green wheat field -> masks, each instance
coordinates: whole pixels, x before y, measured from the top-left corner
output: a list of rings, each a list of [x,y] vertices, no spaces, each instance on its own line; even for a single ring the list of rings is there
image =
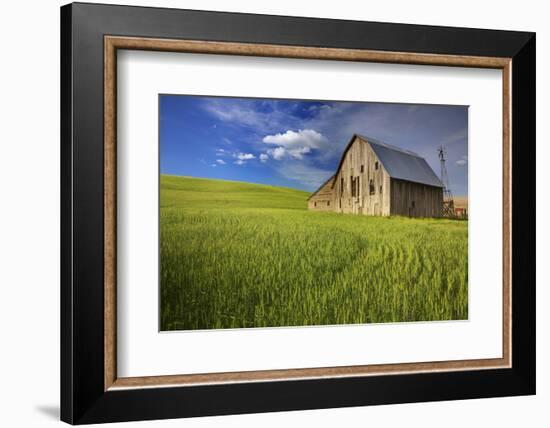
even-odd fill
[[[307,211],[307,192],[292,189],[238,182],[162,175],[160,184],[161,330],[184,330],[427,321],[468,319],[467,221],[436,219],[383,218]]]

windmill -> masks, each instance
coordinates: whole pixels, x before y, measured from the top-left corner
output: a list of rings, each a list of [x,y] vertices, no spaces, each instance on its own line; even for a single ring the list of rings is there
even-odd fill
[[[441,170],[440,174],[440,178],[443,185],[443,217],[455,217],[454,202],[453,197],[450,188],[449,180],[446,167],[445,160],[446,151],[443,146],[439,146],[437,150],[438,150],[438,156],[440,160],[440,166]]]

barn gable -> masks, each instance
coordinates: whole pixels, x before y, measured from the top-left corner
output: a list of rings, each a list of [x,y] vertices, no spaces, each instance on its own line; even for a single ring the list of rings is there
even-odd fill
[[[334,210],[334,195],[332,190],[332,186],[335,176],[333,175],[320,186],[315,192],[311,194],[307,200],[308,202],[308,208],[311,209],[326,211],[330,211]]]
[[[307,200],[309,200],[320,193],[323,189],[325,189],[327,185],[331,186],[332,187],[335,177],[335,175],[333,175],[330,177],[309,196]]]

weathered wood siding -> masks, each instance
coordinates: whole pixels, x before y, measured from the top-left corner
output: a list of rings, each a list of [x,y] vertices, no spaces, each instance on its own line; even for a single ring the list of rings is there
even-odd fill
[[[441,188],[395,179],[391,178],[391,215],[399,215],[413,217],[442,217],[443,197],[443,193]]]
[[[368,143],[356,137],[345,155],[340,168],[335,178],[334,189],[335,212],[369,215],[377,215],[386,216],[390,215],[390,177]],[[355,186],[355,194],[351,194]]]
[[[442,217],[443,199],[442,188],[391,178],[383,165],[368,142],[360,138],[356,137],[348,147],[342,158],[340,166],[335,176],[322,186],[308,201],[308,208],[313,210],[381,216],[398,215],[414,217]]]
[[[333,191],[332,186],[334,179],[330,179],[313,195],[312,195],[308,201],[308,209],[320,211],[334,211],[334,195]]]

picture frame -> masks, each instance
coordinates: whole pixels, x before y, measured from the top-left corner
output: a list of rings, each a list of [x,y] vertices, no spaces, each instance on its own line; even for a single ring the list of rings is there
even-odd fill
[[[77,424],[370,405],[535,394],[535,33],[518,32],[197,11],[74,3],[61,7],[61,420]],[[121,378],[117,376],[116,212],[117,50],[132,50],[400,64],[433,65],[501,69],[503,78],[503,287],[502,358],[334,367]]]

